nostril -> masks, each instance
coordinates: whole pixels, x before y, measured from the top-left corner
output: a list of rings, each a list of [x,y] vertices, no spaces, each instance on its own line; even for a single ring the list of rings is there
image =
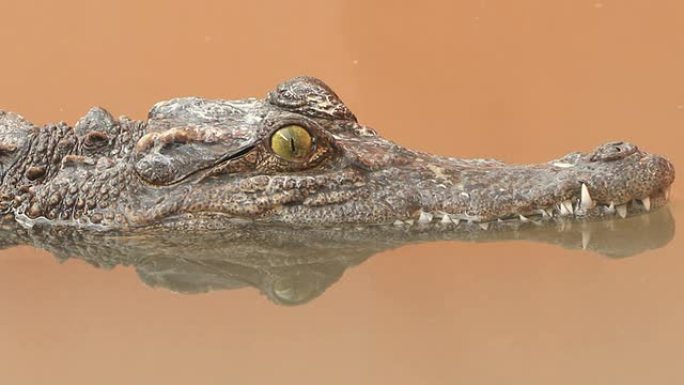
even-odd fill
[[[590,158],[591,161],[612,161],[621,159],[633,154],[637,152],[638,150],[637,146],[627,142],[618,141],[620,142],[613,142],[607,143],[598,147],[593,153]]]

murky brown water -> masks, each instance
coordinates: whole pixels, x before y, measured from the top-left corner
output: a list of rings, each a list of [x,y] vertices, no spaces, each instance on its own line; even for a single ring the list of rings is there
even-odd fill
[[[3,4],[0,28],[0,108],[19,112],[34,122],[74,121],[93,104],[107,106],[112,112],[142,118],[154,101],[181,95],[233,98],[265,94],[276,82],[301,73],[321,77],[334,87],[361,120],[402,145],[430,152],[469,157],[494,157],[513,162],[538,162],[614,139],[630,140],[648,151],[667,154],[678,167],[684,164],[684,39],[684,4],[677,1],[522,1],[485,0],[399,5],[395,2],[214,2],[210,1],[147,3],[126,0],[106,5],[90,1],[28,1]],[[143,284],[133,268],[97,269],[76,258],[60,264],[47,252],[25,246],[0,251],[0,384],[260,384],[264,383],[331,384],[672,384],[684,382],[681,358],[684,354],[684,236],[679,228],[666,246],[622,259],[526,241],[487,243],[435,242],[382,251],[350,269],[318,297],[300,306],[277,306],[251,286],[185,296]],[[683,189],[674,184],[673,221],[684,222]]]

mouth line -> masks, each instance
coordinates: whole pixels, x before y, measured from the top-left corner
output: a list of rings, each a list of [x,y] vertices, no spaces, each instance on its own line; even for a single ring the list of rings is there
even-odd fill
[[[194,182],[196,183],[202,181],[215,170],[219,168],[227,163],[231,161],[239,158],[247,154],[253,150],[257,145],[251,144],[240,149],[235,152],[226,154],[217,160],[212,164],[202,168],[197,169],[171,184],[169,186],[181,184],[198,175],[202,175]]]
[[[539,224],[547,220],[571,218],[585,219],[612,217],[625,218],[629,216],[645,213],[665,205],[670,199],[671,186],[659,190],[644,198],[638,199],[632,199],[626,202],[600,202],[592,199],[587,186],[583,183],[575,196],[557,203],[530,211],[517,213],[510,213],[494,218],[486,218],[476,215],[470,215],[466,213],[449,213],[442,211],[426,211],[420,210],[411,218],[404,220],[395,220],[392,224],[397,227],[410,226],[424,227],[434,225],[446,228],[454,228],[460,226],[479,228],[486,230],[495,224],[525,223],[529,222]]]

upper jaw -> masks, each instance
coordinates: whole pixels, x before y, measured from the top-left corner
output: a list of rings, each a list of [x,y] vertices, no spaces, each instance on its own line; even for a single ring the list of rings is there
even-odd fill
[[[384,167],[378,170],[364,170],[351,167],[314,174],[262,175],[233,182],[222,179],[207,181],[195,186],[194,194],[179,196],[179,211],[197,216],[203,213],[216,213],[216,220],[223,221],[226,217],[251,220],[315,226],[348,223],[382,224],[408,221],[417,225],[435,224],[451,226],[461,221],[485,224],[493,221],[528,220],[558,216],[567,217],[598,217],[607,215],[624,216],[631,212],[647,211],[665,205],[674,176],[673,166],[664,158],[635,150],[622,158],[611,156],[597,157],[605,145],[592,153],[574,153],[547,163],[527,166],[507,165],[493,161],[462,160],[418,154],[415,162]]]
[[[421,160],[407,165],[389,166],[377,171],[365,171],[352,168],[311,175],[259,176],[237,183],[222,181],[204,186],[206,193],[184,198],[183,210],[189,212],[214,212],[238,218],[262,219],[301,225],[352,223],[380,224],[408,220],[418,224],[452,224],[461,221],[483,223],[500,220],[523,220],[553,217],[598,217],[606,215],[626,216],[630,212],[648,211],[663,205],[668,201],[669,188],[674,178],[674,168],[665,158],[639,151],[621,151],[624,157],[609,156],[608,143],[591,153],[574,153],[547,163],[527,166],[507,165],[493,161],[470,161],[421,155]],[[271,196],[273,205],[258,204],[252,194]],[[220,193],[222,199],[205,199]],[[239,195],[247,198],[238,202]],[[249,185],[249,192],[243,191]]]

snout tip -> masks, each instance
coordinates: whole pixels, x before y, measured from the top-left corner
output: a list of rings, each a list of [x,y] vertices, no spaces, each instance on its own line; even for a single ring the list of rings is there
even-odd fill
[[[646,157],[648,164],[647,169],[652,174],[654,179],[658,181],[655,185],[660,187],[660,190],[664,191],[670,188],[675,178],[675,171],[674,166],[670,160],[660,155],[651,155]]]
[[[662,156],[641,151],[633,144],[626,142],[611,142],[600,146],[589,156],[589,161],[586,165],[591,172],[589,180],[592,193],[600,202],[608,204],[613,203],[617,205],[627,203],[635,199],[658,198],[659,205],[669,200],[669,191],[675,177],[674,166],[668,159]]]

